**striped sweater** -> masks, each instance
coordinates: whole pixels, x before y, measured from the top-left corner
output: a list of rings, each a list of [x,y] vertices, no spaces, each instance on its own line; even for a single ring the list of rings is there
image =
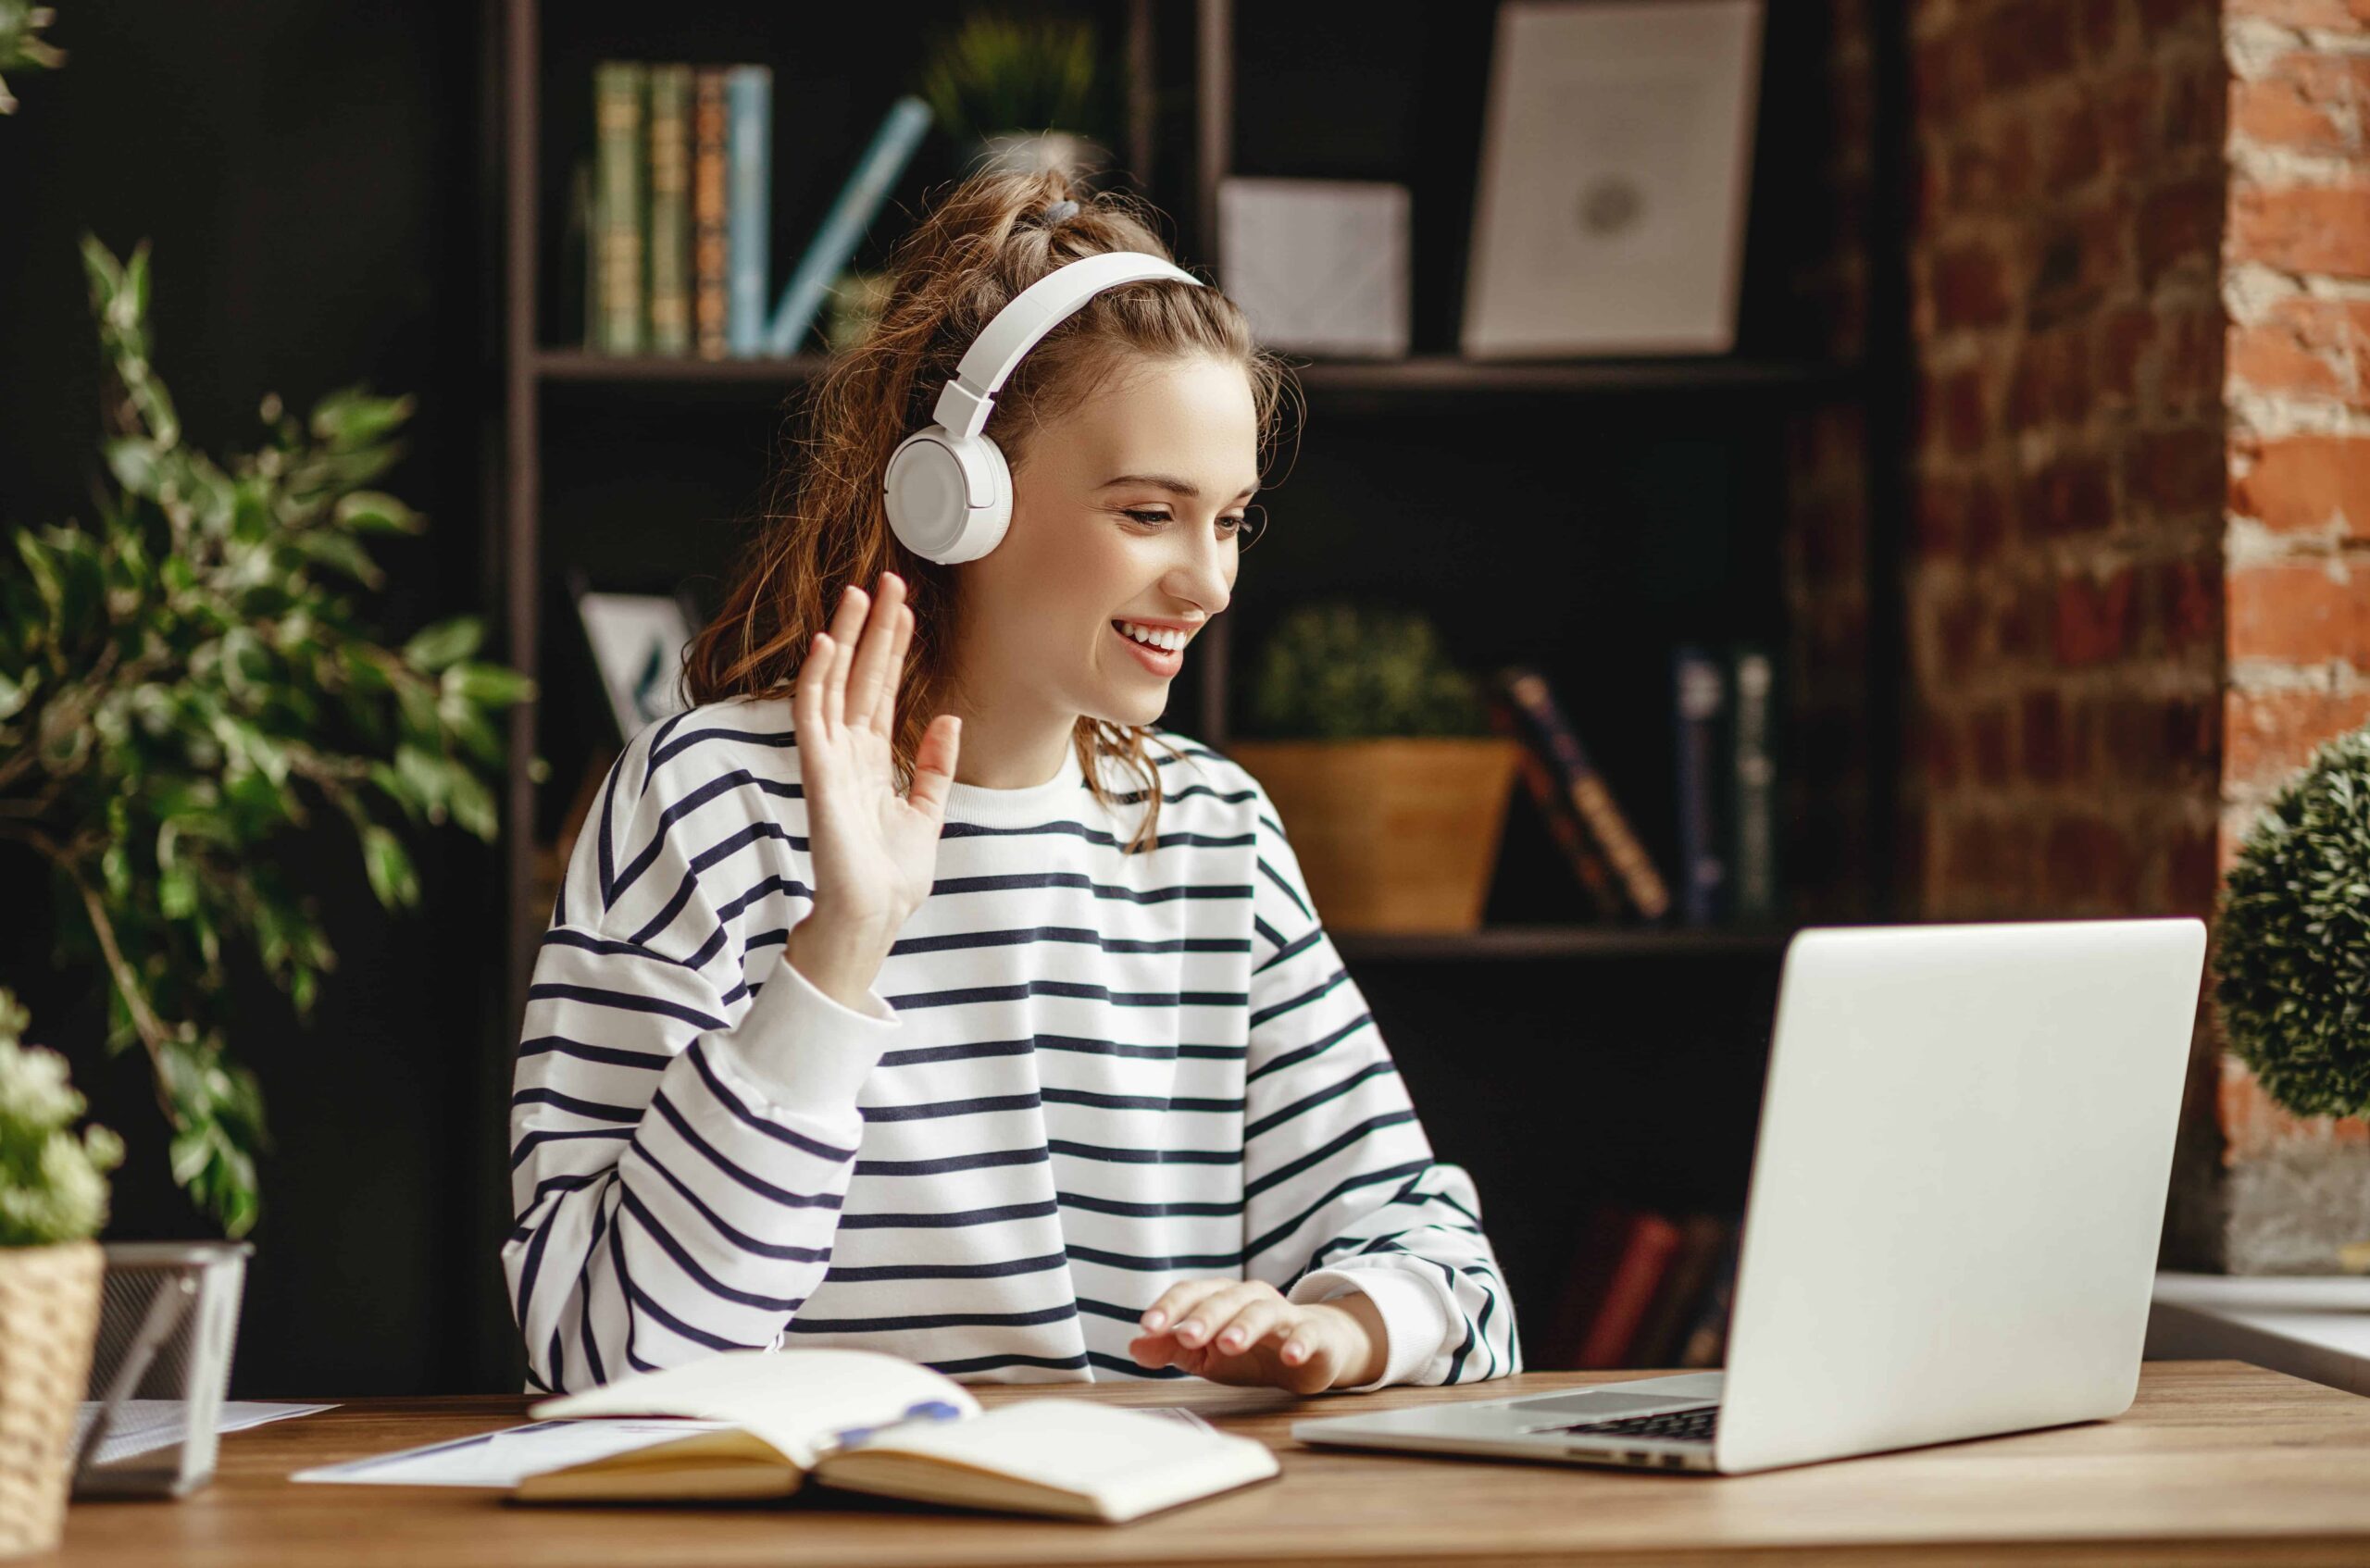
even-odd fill
[[[1013,790],[954,784],[929,897],[901,931],[862,1009],[828,998],[781,958],[812,894],[798,754],[787,694],[703,706],[644,729],[614,765],[568,864],[530,986],[510,1115],[516,1225],[502,1251],[533,1389],[570,1390],[727,1349],[802,1343],[879,1349],[969,1380],[1042,1381],[1183,1375],[1138,1366],[1127,1350],[1139,1314],[1172,1283],[1212,1276],[1266,1280],[1303,1302],[1363,1290],[1385,1324],[1385,1385],[1497,1377],[1520,1369],[1513,1312],[1465,1172],[1436,1160],[1364,1000],[1321,925],[1272,804],[1241,766],[1173,731],[1154,730],[1163,799],[1156,849],[1128,855],[1143,795],[1107,762],[1116,812],[1097,805],[1073,751],[1049,783]]]

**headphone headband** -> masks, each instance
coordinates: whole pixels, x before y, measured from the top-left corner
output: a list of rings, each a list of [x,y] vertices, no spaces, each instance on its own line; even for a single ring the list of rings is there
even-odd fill
[[[1028,353],[1055,327],[1104,290],[1134,281],[1166,279],[1203,286],[1203,280],[1165,260],[1141,253],[1113,251],[1066,263],[1025,289],[1000,310],[962,357],[955,375],[942,391],[932,418],[951,434],[970,438],[982,432],[1000,389]]]

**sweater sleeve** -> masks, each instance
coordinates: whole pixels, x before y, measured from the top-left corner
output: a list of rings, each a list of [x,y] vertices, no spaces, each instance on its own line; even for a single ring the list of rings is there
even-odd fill
[[[652,749],[676,728],[664,724],[642,734],[615,765],[577,843],[529,986],[509,1118],[515,1225],[501,1251],[533,1388],[566,1392],[724,1350],[765,1346],[790,1322],[826,1269],[862,1130],[857,1090],[900,1028],[894,1011],[874,992],[858,1012],[823,994],[780,957],[786,932],[811,904],[803,840],[786,832],[756,781],[730,768],[652,767]],[[792,910],[782,927],[748,937],[703,886],[782,886]]]
[[[1317,917],[1297,860],[1263,790],[1257,798],[1254,958],[1245,1116],[1246,1276],[1279,1285],[1295,1301],[1320,1300],[1353,1290],[1366,1292],[1384,1321],[1388,1342],[1385,1371],[1368,1388],[1397,1383],[1437,1384],[1500,1377],[1522,1369],[1511,1302],[1481,1224],[1474,1185],[1460,1167],[1437,1161],[1372,1016]]]

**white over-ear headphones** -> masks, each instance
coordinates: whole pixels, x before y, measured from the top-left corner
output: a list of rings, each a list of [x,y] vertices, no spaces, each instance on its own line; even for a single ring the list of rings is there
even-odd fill
[[[1201,286],[1202,280],[1170,263],[1140,252],[1104,253],[1067,263],[1025,289],[998,313],[966,353],[934,405],[932,424],[906,437],[891,454],[882,477],[886,510],[895,534],[907,548],[931,561],[950,565],[983,557],[1002,541],[1009,523],[1013,500],[1010,472],[1004,454],[983,430],[1001,388],[1027,354],[1054,328],[1105,289],[1140,280],[1169,279]]]

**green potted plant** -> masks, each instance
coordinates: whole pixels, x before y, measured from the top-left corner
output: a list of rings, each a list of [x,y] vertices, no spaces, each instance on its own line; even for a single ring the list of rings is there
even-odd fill
[[[417,903],[419,888],[403,840],[421,825],[450,822],[488,841],[497,831],[491,780],[505,755],[495,714],[531,693],[517,672],[474,660],[481,631],[470,618],[433,625],[400,646],[383,646],[363,621],[356,594],[380,586],[368,541],[422,528],[418,513],[369,485],[396,461],[412,403],[349,389],[326,395],[302,422],[264,399],[265,445],[219,464],[190,444],[147,354],[147,244],[123,263],[88,235],[82,248],[106,371],[103,451],[108,476],[93,524],[11,529],[0,581],[0,837],[48,864],[63,958],[98,966],[109,989],[108,1052],[139,1045],[148,1057],[176,1180],[234,1238],[253,1227],[260,1208],[253,1154],[266,1138],[261,1090],[226,1048],[225,955],[244,947],[306,1017],[335,953],[304,889],[308,876],[349,873],[288,853],[291,837],[323,815],[350,828],[368,885],[391,911]]]
[[[1329,926],[1346,931],[1466,932],[1479,927],[1520,751],[1517,742],[1489,733],[1486,703],[1476,682],[1450,661],[1427,616],[1383,606],[1334,603],[1305,606],[1291,614],[1266,642],[1249,694],[1248,739],[1233,741],[1228,752],[1259,779],[1280,813],[1310,890]]]
[[[48,1551],[58,1544],[69,1484],[76,1411],[84,1394],[98,1318],[104,1257],[94,1237],[106,1222],[109,1193],[106,1173],[120,1162],[123,1146],[112,1132],[96,1125],[70,1130],[87,1107],[70,1085],[66,1060],[53,1052],[20,1044],[28,1015],[11,992],[0,988],[0,1555]]]
[[[2273,1099],[2300,1116],[2370,1114],[2370,730],[2357,730],[2329,740],[2285,784],[2254,824],[2224,879],[2217,911],[2214,994],[2224,1039]]]
[[[958,150],[964,172],[1058,169],[1087,182],[1111,163],[1102,129],[1108,117],[1104,89],[1098,75],[1093,26],[1086,19],[974,11],[932,47],[916,88]]]

